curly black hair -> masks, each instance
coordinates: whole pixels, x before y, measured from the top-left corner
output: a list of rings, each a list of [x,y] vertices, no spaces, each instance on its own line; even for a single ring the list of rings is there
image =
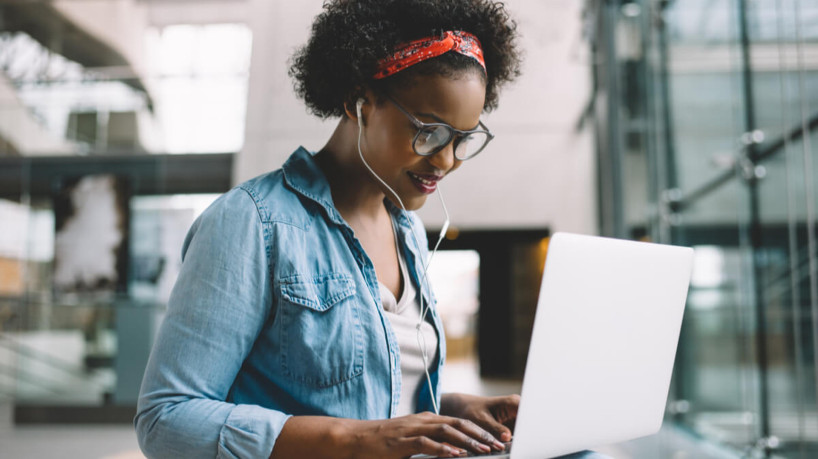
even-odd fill
[[[451,52],[413,66],[408,69],[381,80],[374,80],[378,61],[392,54],[399,45],[413,40],[457,30],[468,32],[476,36],[482,44],[486,68],[484,80],[486,84],[485,110],[489,111],[497,107],[499,87],[520,75],[520,55],[516,42],[516,22],[511,19],[502,3],[489,0],[336,0],[325,2],[323,12],[316,17],[309,42],[294,54],[289,72],[294,79],[295,92],[303,99],[311,112],[322,118],[343,117],[345,104],[352,104],[368,88],[380,93],[393,87],[411,85],[414,76],[422,74],[439,74],[451,76],[471,68],[482,70],[474,59]]]

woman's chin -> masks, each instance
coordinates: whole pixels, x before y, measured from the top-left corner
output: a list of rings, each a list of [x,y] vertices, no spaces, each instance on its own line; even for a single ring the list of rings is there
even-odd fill
[[[415,211],[423,207],[427,200],[428,196],[424,195],[419,196],[410,196],[412,197],[401,196],[406,211]],[[401,204],[396,200],[394,196],[389,197],[389,199],[397,208],[401,208]]]

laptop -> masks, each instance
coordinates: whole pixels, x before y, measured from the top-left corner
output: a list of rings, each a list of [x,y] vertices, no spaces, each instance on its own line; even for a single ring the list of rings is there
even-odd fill
[[[557,232],[550,238],[522,387],[520,404],[510,451],[480,456],[516,459],[541,459],[555,457],[657,433],[662,423],[693,264],[693,250],[689,248]]]

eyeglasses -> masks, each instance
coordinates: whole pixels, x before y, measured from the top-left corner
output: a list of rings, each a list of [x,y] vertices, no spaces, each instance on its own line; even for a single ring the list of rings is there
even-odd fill
[[[454,137],[454,154],[457,159],[462,161],[472,158],[482,151],[494,137],[485,125],[480,121],[477,129],[466,131],[458,130],[445,123],[424,123],[415,117],[391,97],[387,97],[400,111],[404,113],[407,117],[418,130],[412,142],[415,153],[421,156],[431,156],[443,149]]]

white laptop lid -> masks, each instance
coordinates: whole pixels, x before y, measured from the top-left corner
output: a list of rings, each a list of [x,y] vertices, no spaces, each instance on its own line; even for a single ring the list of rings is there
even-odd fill
[[[557,233],[550,240],[524,378],[511,455],[512,459],[538,459],[557,456],[655,433],[661,428],[692,267],[693,250],[688,248],[561,233]]]

